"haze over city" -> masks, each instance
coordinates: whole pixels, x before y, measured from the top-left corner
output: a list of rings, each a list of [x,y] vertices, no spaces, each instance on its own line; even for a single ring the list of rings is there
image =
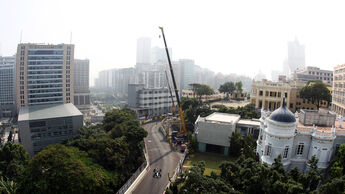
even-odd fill
[[[152,46],[158,46],[163,47],[163,41],[157,37],[161,34],[157,26],[161,25],[165,27],[168,45],[173,49],[173,59],[187,58],[195,60],[195,64],[216,72],[241,74],[252,77],[261,70],[269,79],[271,70],[281,70],[287,54],[287,42],[298,39],[301,44],[305,45],[306,65],[315,66],[331,70],[333,66],[343,63],[345,50],[345,30],[343,26],[343,1],[333,1],[327,4],[317,1],[252,1],[240,2],[218,1],[212,4],[208,1],[70,1],[45,1],[41,0],[33,1],[19,1],[1,0],[0,5],[0,24],[5,30],[0,30],[0,54],[4,56],[14,55],[22,33],[22,42],[53,43],[70,43],[72,31],[72,43],[76,45],[75,50],[75,58],[90,58],[90,81],[97,77],[100,70],[125,67],[134,67],[136,58],[136,40],[141,37],[152,37]]]

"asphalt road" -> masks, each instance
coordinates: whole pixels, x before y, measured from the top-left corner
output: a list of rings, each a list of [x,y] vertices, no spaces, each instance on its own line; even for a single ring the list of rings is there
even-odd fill
[[[148,136],[145,139],[145,143],[148,151],[149,159],[150,163],[149,170],[146,174],[133,192],[133,193],[138,194],[161,194],[164,192],[167,185],[169,181],[168,176],[168,172],[170,177],[172,176],[173,172],[182,156],[182,153],[180,153],[171,148],[169,144],[164,138],[162,134],[159,130],[160,122],[156,123],[150,123],[143,126],[148,132]],[[153,172],[154,168],[158,168],[162,169],[162,178],[153,178]]]

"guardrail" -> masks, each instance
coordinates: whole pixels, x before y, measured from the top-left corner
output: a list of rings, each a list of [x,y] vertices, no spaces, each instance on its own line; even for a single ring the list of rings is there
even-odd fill
[[[147,162],[149,161],[148,154],[146,149],[146,145],[145,143],[145,148],[143,150],[145,158],[145,160],[142,164],[136,171],[127,181],[117,192],[116,194],[123,194],[127,192],[127,191],[141,174],[147,168],[149,163]]]
[[[127,190],[132,184],[140,174],[146,167],[147,163],[146,159],[143,163],[136,171],[127,181],[117,192],[117,194],[124,194]]]
[[[172,177],[168,183],[166,187],[167,189],[170,186],[171,182],[175,181],[178,176],[178,175],[182,173],[182,169],[184,161],[185,161],[186,155],[188,153],[188,149],[186,148],[184,153],[182,157],[178,163],[176,169],[175,167],[174,173]]]

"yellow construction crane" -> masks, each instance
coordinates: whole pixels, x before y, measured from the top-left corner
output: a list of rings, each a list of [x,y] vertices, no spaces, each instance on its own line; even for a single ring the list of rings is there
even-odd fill
[[[184,119],[183,117],[183,113],[182,108],[180,101],[177,87],[173,70],[170,58],[166,41],[164,32],[163,27],[159,27],[160,31],[161,29],[163,40],[164,40],[165,48],[167,56],[170,69],[170,71],[172,79],[175,92],[176,98],[178,105],[178,107],[180,115],[181,122],[183,131],[181,131],[176,135],[179,136],[186,135],[187,133],[187,132]]]

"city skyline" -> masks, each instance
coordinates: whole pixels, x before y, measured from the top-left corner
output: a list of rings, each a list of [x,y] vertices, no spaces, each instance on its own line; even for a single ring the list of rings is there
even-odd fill
[[[261,70],[269,79],[271,70],[282,70],[284,61],[287,56],[287,42],[292,41],[297,37],[300,43],[306,46],[306,66],[314,66],[330,70],[335,66],[345,62],[343,55],[345,39],[342,35],[345,31],[341,25],[341,2],[324,5],[315,1],[300,2],[294,1],[285,3],[269,1],[230,3],[222,0],[216,4],[196,1],[186,2],[161,2],[153,1],[115,2],[105,1],[99,4],[88,2],[46,1],[11,1],[5,0],[0,3],[0,17],[5,19],[0,21],[0,26],[6,26],[6,31],[0,31],[1,55],[10,57],[14,54],[21,37],[23,43],[30,42],[42,42],[54,44],[71,42],[76,45],[76,58],[82,59],[86,58],[90,59],[90,81],[97,77],[99,71],[106,69],[129,67],[134,67],[136,59],[136,40],[141,37],[152,37],[152,46],[163,46],[162,40],[158,38],[160,32],[157,26],[164,25],[168,44],[174,51],[174,60],[187,58],[195,60],[195,64],[213,71],[227,74],[232,73],[253,77]],[[17,12],[11,12],[15,7]]]

